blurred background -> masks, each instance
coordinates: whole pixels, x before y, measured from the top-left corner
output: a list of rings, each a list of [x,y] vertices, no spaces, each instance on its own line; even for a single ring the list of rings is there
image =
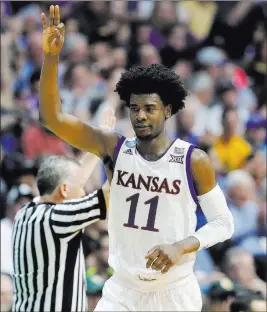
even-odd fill
[[[190,93],[186,103],[186,108],[168,121],[168,132],[174,138],[179,137],[204,149],[210,156],[216,170],[218,182],[224,191],[234,217],[235,233],[232,239],[224,243],[198,253],[195,271],[200,283],[204,302],[203,311],[229,311],[229,303],[239,288],[266,298],[267,265],[266,254],[266,118],[267,90],[266,86],[267,30],[267,3],[263,1],[151,1],[101,1],[80,2],[76,1],[46,2],[24,1],[1,1],[1,190],[0,194],[1,208],[1,311],[9,311],[12,298],[12,285],[10,277],[12,272],[11,234],[14,215],[25,202],[37,195],[35,179],[40,157],[50,154],[65,154],[79,157],[81,153],[62,141],[40,125],[38,113],[38,92],[40,73],[43,60],[41,12],[48,14],[50,4],[60,4],[61,18],[66,28],[65,44],[60,56],[59,77],[60,92],[64,110],[90,123],[98,124],[103,110],[107,107],[113,107],[116,111],[118,132],[126,136],[133,135],[127,111],[113,91],[121,73],[131,66],[138,64],[149,65],[153,63],[161,63],[171,68],[180,76]],[[113,274],[108,265],[108,239],[106,222],[99,222],[86,229],[84,238],[87,272],[87,287],[89,310],[93,310],[100,297],[104,281]],[[89,192],[101,186],[106,176],[103,167],[100,163],[86,185]],[[207,221],[198,209],[198,228]]]

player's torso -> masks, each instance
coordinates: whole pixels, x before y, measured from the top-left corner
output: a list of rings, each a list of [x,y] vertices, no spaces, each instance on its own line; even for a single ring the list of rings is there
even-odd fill
[[[126,140],[120,149],[115,168],[111,188],[109,216],[110,256],[110,264],[115,270],[122,270],[135,276],[141,274],[149,272],[145,267],[145,256],[148,251],[156,245],[163,244],[170,244],[183,239],[195,233],[196,221],[195,213],[196,205],[190,192],[190,187],[188,181],[188,172],[187,168],[190,164],[190,158],[187,159],[188,151],[190,144],[177,139],[170,147],[162,157],[156,161],[147,161],[140,156],[135,147],[135,140]]]

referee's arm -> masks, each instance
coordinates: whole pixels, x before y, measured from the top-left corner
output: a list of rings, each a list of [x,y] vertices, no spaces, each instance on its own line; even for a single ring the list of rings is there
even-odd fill
[[[99,220],[104,220],[106,217],[106,202],[102,188],[80,199],[68,200],[56,205],[52,208],[51,217],[51,222],[54,232],[60,235],[68,235],[76,232]]]

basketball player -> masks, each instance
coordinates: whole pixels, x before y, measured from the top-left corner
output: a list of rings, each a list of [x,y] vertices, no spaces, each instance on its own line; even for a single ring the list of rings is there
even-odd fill
[[[183,108],[187,93],[176,74],[162,65],[140,66],[123,73],[116,87],[116,92],[129,108],[131,121],[136,137],[131,139],[127,139],[112,131],[107,132],[89,125],[68,114],[62,112],[57,81],[59,54],[64,42],[64,26],[60,21],[59,6],[50,6],[50,24],[42,13],[43,33],[43,48],[45,56],[40,83],[40,112],[44,125],[65,141],[82,150],[91,152],[101,158],[106,166],[111,183],[109,225],[109,264],[114,270],[114,275],[107,281],[103,290],[103,296],[96,307],[96,311],[201,311],[202,301],[199,287],[193,269],[196,251],[206,248],[230,238],[233,233],[233,220],[220,187],[216,184],[214,171],[206,154],[188,143],[179,139],[172,142],[165,131],[166,120]],[[209,223],[196,232],[196,209],[199,203]]]

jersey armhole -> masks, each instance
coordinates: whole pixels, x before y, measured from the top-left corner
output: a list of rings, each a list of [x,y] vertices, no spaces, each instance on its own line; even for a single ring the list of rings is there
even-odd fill
[[[119,140],[116,146],[115,147],[113,155],[113,170],[115,170],[116,162],[121,148],[123,144],[126,139],[123,135]]]
[[[199,206],[199,203],[195,188],[194,184],[192,171],[191,168],[191,157],[192,153],[195,148],[199,148],[195,145],[190,145],[190,146],[187,153],[186,158],[186,171],[187,179],[191,196],[197,206]]]
[[[122,145],[126,138],[121,136],[117,143],[114,149],[113,156],[105,155],[107,156],[103,157],[103,163],[106,168],[109,169],[113,176],[113,172],[114,172],[117,159],[120,149]]]

